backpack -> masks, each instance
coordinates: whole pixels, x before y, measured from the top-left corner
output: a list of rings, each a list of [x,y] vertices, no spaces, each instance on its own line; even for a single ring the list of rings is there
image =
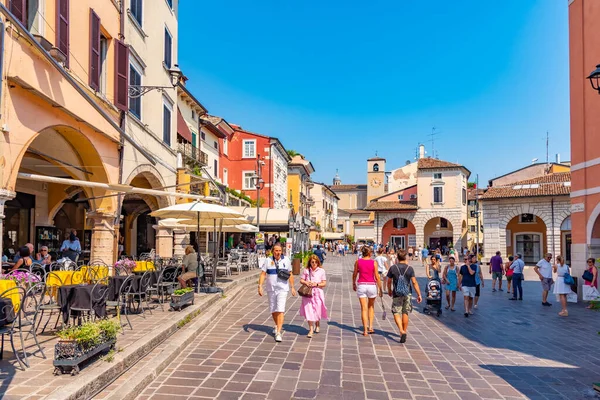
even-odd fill
[[[405,281],[404,277],[408,269],[408,265],[407,267],[404,273],[405,274],[400,274],[400,270],[398,264],[394,265],[397,267],[399,275],[396,285],[394,289],[394,294],[397,296],[408,296],[410,293],[410,287],[406,280]]]

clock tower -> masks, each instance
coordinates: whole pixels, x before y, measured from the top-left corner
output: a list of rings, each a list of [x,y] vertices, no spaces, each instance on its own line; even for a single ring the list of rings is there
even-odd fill
[[[377,156],[367,160],[367,204],[373,199],[382,196],[386,193],[385,190],[385,167],[386,159]]]

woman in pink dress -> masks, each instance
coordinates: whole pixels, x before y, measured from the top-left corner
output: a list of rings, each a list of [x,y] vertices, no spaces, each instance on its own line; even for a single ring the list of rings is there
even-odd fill
[[[597,261],[593,258],[588,258],[587,261],[587,267],[586,269],[591,273],[593,277],[592,281],[588,281],[584,280],[584,285],[589,286],[591,286],[597,289],[598,287],[598,272],[595,266],[595,261]],[[592,304],[591,304],[586,307],[586,308],[590,309],[592,308]]]
[[[326,309],[323,289],[326,285],[326,275],[325,271],[321,266],[319,258],[313,254],[308,260],[307,265],[302,274],[300,283],[312,287],[312,297],[302,297],[302,302],[300,310],[300,315],[304,317],[308,321],[309,329],[308,338],[312,338],[313,333],[320,333],[320,320],[324,318],[328,318]]]

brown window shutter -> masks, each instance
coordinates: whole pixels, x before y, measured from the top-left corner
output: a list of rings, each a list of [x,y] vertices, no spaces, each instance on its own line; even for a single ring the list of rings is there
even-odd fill
[[[96,13],[90,8],[90,59],[89,82],[90,87],[96,91],[99,91],[100,77],[100,42],[101,38],[100,29],[100,19]]]
[[[10,0],[10,11],[23,25],[23,26],[27,27],[27,11],[26,0]]]
[[[114,102],[116,107],[121,110],[126,112],[128,109],[128,100],[129,96],[128,93],[129,81],[128,77],[129,69],[129,47],[123,42],[115,39],[115,97]]]
[[[57,18],[56,29],[56,45],[59,50],[65,54],[66,58],[66,64],[68,68],[69,62],[69,0],[56,0],[56,14]]]

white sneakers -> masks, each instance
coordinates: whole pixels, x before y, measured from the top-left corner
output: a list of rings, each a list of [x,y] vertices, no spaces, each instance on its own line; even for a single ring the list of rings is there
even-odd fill
[[[272,334],[274,337],[277,333],[277,327],[274,327],[272,333]]]
[[[275,336],[275,341],[278,342],[282,342],[282,337],[281,333],[277,333]]]

